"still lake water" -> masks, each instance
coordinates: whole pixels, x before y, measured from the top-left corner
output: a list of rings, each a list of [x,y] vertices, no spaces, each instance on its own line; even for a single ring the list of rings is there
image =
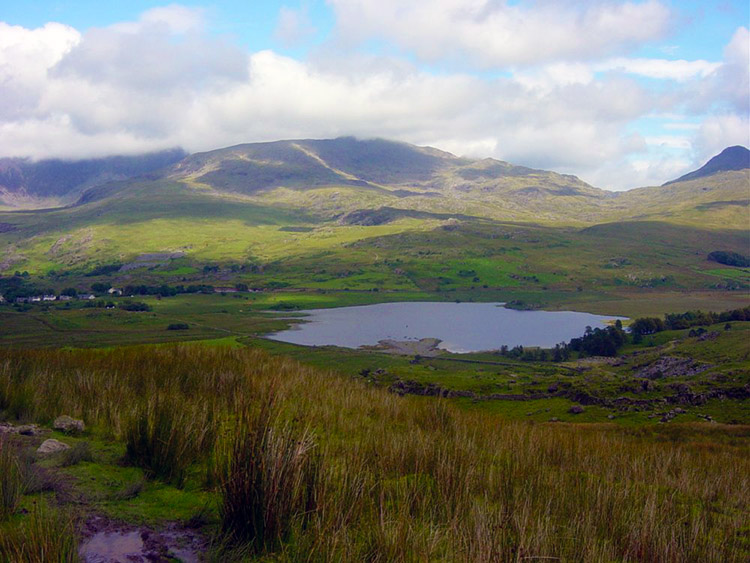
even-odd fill
[[[312,346],[332,345],[350,348],[357,348],[364,345],[375,345],[382,340],[418,340],[424,338],[436,338],[441,340],[439,347],[450,352],[461,353],[498,349],[503,345],[552,347],[556,344],[582,335],[586,327],[602,328],[618,317],[596,315],[578,312],[520,311],[503,308],[502,303],[399,302],[360,306],[300,311],[305,315],[303,322],[291,329],[271,334],[267,338],[289,343]]]

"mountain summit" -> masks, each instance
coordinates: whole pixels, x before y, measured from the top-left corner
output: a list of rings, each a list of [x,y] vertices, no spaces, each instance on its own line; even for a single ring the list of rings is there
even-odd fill
[[[719,154],[710,159],[704,166],[677,179],[667,182],[662,185],[667,185],[678,182],[691,180],[712,175],[719,172],[742,170],[750,168],[750,150],[740,145],[726,148]]]

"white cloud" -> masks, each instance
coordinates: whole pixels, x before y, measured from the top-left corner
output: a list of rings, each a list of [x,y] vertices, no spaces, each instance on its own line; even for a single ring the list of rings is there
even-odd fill
[[[682,60],[650,59],[637,58],[633,59],[623,58],[615,58],[594,65],[595,69],[599,71],[617,70],[650,78],[675,80],[680,82],[695,78],[703,78],[709,76],[721,67],[723,63],[718,63],[701,60],[690,61]]]
[[[736,145],[750,146],[750,120],[747,115],[724,114],[708,117],[701,125],[693,142],[693,146],[695,150],[695,162],[701,164],[717,154],[726,147]]]
[[[671,13],[664,3],[654,0],[635,2],[588,1],[584,2],[543,0],[531,3],[511,4],[505,1],[475,0],[329,0],[337,15],[339,31],[346,40],[357,42],[373,37],[389,39],[426,61],[459,60],[481,67],[504,67],[570,60],[589,60],[624,52],[635,46],[661,37],[669,30]]]
[[[189,32],[202,30],[205,22],[203,9],[183,6],[176,4],[171,4],[167,6],[156,7],[143,12],[137,22],[124,22],[113,25],[109,29],[124,33],[140,33],[144,28],[155,27],[168,30],[171,34],[181,34]]]
[[[56,23],[34,30],[0,24],[0,156],[86,157],[139,152],[177,146],[196,151],[255,141],[347,135],[388,138],[435,146],[461,155],[499,158],[519,164],[576,174],[598,186],[620,188],[663,182],[685,172],[686,162],[704,160],[730,144],[747,144],[748,118],[741,101],[742,80],[747,81],[747,29],[740,28],[726,49],[723,63],[612,58],[547,62],[492,79],[471,72],[431,73],[403,58],[335,52],[321,48],[310,61],[301,61],[266,50],[250,54],[206,32],[202,12],[174,6],[148,11],[136,21],[80,32]],[[576,11],[578,25],[610,21],[603,14],[627,13],[632,20],[644,10],[662,10],[661,4],[648,2],[640,4],[587,3]],[[518,8],[501,3],[470,1],[459,15],[458,28],[470,26],[470,13],[481,30],[500,13],[513,13]],[[658,116],[678,122],[647,134],[632,133],[631,124],[644,116]],[[539,13],[522,12],[535,25],[569,4],[539,1]],[[439,24],[446,11],[460,12],[458,1],[440,1],[433,15]],[[422,3],[398,5],[406,21],[425,10]],[[640,76],[663,78],[666,86],[652,89]],[[568,41],[551,28],[551,43]],[[438,55],[455,51],[447,44],[436,47]],[[721,105],[721,112],[705,117],[712,104]],[[564,58],[575,55],[575,43],[569,43]]]
[[[33,111],[46,87],[47,73],[80,41],[81,35],[73,28],[55,23],[49,23],[39,29],[29,29],[0,22],[0,120],[11,119],[28,111]]]
[[[275,36],[288,46],[293,46],[297,45],[315,33],[315,29],[310,20],[308,11],[306,7],[295,9],[284,6],[282,6],[279,12],[279,18],[275,32]]]

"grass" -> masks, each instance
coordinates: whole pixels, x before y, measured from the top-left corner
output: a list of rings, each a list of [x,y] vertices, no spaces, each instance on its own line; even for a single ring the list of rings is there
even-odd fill
[[[0,400],[6,414],[23,411],[28,419],[45,422],[64,411],[80,418],[110,445],[109,463],[102,454],[64,470],[72,475],[121,474],[122,478],[101,480],[98,491],[112,491],[106,506],[122,506],[121,515],[138,520],[152,502],[193,508],[179,511],[186,520],[201,511],[201,499],[216,498],[224,529],[250,560],[266,557],[276,561],[321,560],[519,560],[544,557],[571,560],[746,561],[750,547],[743,538],[750,513],[750,434],[746,425],[673,424],[639,430],[606,425],[535,424],[509,421],[487,412],[462,411],[445,402],[397,396],[369,384],[252,349],[217,346],[166,346],[103,350],[0,350]],[[198,452],[186,470],[184,493],[155,479],[132,491],[129,486],[140,481],[141,469],[101,466],[115,463],[126,442],[131,414],[148,411],[152,396],[168,395],[177,420],[208,403],[220,424],[218,446]],[[96,452],[104,447],[98,437],[91,441]],[[250,516],[236,508],[254,506]],[[236,503],[241,492],[249,502]]]
[[[217,429],[214,412],[209,402],[182,404],[180,399],[172,394],[156,393],[136,407],[125,423],[124,436],[126,445],[125,462],[143,468],[149,477],[157,478],[180,487],[184,485],[187,468],[199,458],[212,449]]]
[[[19,525],[12,527],[0,528],[0,559],[7,561],[35,563],[47,563],[51,561],[63,563],[73,563],[79,561],[78,554],[78,542],[74,530],[73,522],[60,511],[47,505],[44,501],[39,501],[32,506],[30,514],[21,521]]]
[[[23,490],[23,479],[20,462],[9,440],[5,436],[0,436],[0,522],[13,514],[17,509]]]
[[[223,530],[233,544],[249,543],[256,552],[273,550],[289,539],[295,526],[302,526],[317,509],[317,488],[320,475],[320,458],[317,454],[315,440],[309,429],[296,430],[290,423],[280,424],[274,420],[276,413],[272,398],[253,408],[247,407],[240,412],[237,425],[222,451],[218,478],[221,501],[219,510]]]

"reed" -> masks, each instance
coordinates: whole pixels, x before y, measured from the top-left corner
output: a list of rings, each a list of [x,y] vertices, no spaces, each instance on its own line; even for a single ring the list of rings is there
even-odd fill
[[[40,500],[34,504],[29,514],[18,526],[6,529],[0,529],[0,561],[32,563],[48,563],[52,561],[62,563],[74,563],[79,561],[78,550],[78,542],[75,535],[73,522],[60,511],[49,506],[45,502]]]
[[[0,521],[13,514],[16,510],[21,496],[23,492],[23,477],[21,471],[19,460],[9,440],[5,437],[0,435]]]

